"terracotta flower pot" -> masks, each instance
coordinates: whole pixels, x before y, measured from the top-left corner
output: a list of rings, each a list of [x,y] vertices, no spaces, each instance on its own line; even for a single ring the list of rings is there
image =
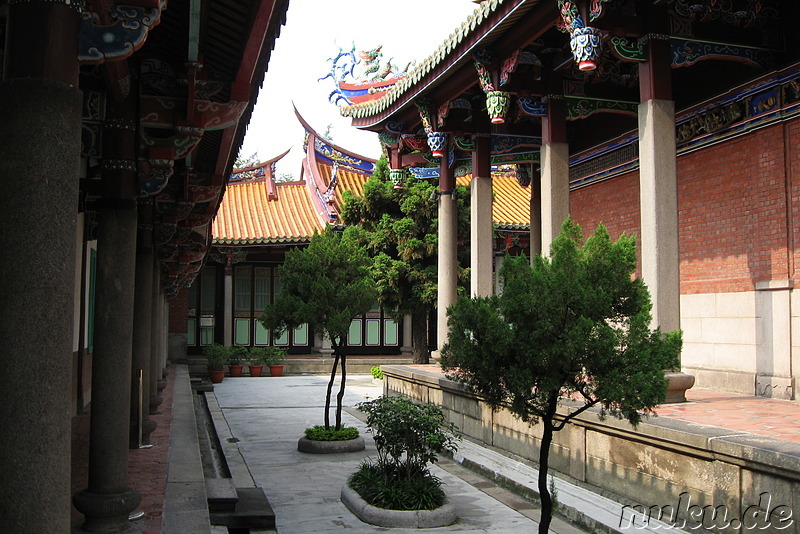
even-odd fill
[[[229,373],[231,377],[241,377],[243,373],[243,365],[229,365]]]
[[[284,366],[282,365],[270,365],[269,367],[271,376],[276,377],[282,376]]]
[[[261,365],[250,365],[249,368],[249,373],[251,377],[261,377],[262,375],[263,370],[263,366]]]
[[[216,370],[209,369],[209,372],[211,383],[220,383],[224,380],[225,371],[224,369]]]

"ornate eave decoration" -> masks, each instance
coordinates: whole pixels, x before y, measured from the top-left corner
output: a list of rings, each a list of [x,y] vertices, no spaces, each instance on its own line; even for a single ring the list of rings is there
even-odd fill
[[[570,34],[570,47],[576,63],[580,71],[590,71],[595,69],[602,49],[602,32],[598,29],[589,25],[601,16],[603,11],[603,4],[609,0],[558,0],[558,5],[561,16],[556,25],[559,30]]]
[[[112,4],[108,13],[83,12],[79,41],[78,59],[81,63],[94,64],[110,61],[119,61],[128,57],[143,45],[148,35],[149,31],[159,24],[161,13],[165,3],[161,1],[158,6],[150,9],[141,6]]]
[[[672,50],[672,67],[690,67],[700,61],[712,59],[719,59],[739,62],[757,66],[763,69],[769,69],[775,64],[774,55],[775,51],[764,48],[697,40],[674,37],[670,38]]]
[[[336,165],[350,169],[362,173],[370,173],[374,171],[375,165],[374,163],[341,152],[319,138],[315,137],[314,144],[314,149],[319,156],[332,162]]]

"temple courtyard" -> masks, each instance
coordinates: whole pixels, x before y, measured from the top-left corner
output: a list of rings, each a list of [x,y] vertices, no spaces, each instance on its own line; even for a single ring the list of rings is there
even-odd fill
[[[274,532],[292,534],[342,532],[356,533],[390,532],[416,532],[412,529],[386,529],[361,522],[340,502],[340,491],[346,479],[364,458],[375,455],[374,443],[354,405],[362,400],[378,397],[385,386],[368,375],[350,375],[346,385],[344,424],[358,427],[368,443],[364,452],[320,455],[297,452],[297,441],[307,427],[322,423],[327,376],[316,375],[226,379],[212,388],[190,378],[186,365],[171,365],[152,447],[130,451],[130,485],[146,496],[139,507],[142,517],[132,523],[145,534]],[[458,510],[458,522],[435,532],[496,533],[536,532],[537,505],[526,497],[536,488],[536,464],[465,437],[453,458],[443,457],[432,471],[444,481],[447,494]],[[716,393],[698,389],[688,391],[688,403],[660,406],[658,419],[688,423],[699,429],[726,430],[731,434],[765,439],[764,444],[787,456],[796,456],[800,439],[800,405],[794,402]],[[633,503],[593,491],[591,487],[560,475],[554,480],[561,514],[552,527],[552,532],[567,534],[583,532],[653,532],[676,527],[636,514]],[[225,494],[225,487],[262,492],[274,516],[274,527],[238,529],[212,523],[231,521],[230,517],[209,511],[208,498]],[[262,507],[255,524],[271,522],[269,511]],[[217,436],[206,437],[204,430],[213,427]],[[81,473],[77,471],[74,482],[80,486]],[[76,419],[77,428],[86,422]]]

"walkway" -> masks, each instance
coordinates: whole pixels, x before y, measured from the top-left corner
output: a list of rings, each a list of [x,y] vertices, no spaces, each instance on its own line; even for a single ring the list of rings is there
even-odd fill
[[[312,376],[279,378],[228,378],[214,389],[219,400],[233,443],[225,441],[230,450],[241,451],[239,467],[233,465],[234,475],[249,477],[265,489],[277,513],[279,534],[324,533],[350,529],[355,533],[384,531],[363,525],[340,505],[338,492],[347,474],[353,471],[362,457],[375,452],[372,444],[363,455],[339,457],[317,457],[296,452],[296,442],[305,427],[321,423],[325,378]],[[661,406],[657,411],[660,417],[672,418],[770,437],[794,443],[800,442],[800,403],[693,389],[688,391],[688,403]],[[467,512],[453,532],[531,532],[537,515],[531,504],[467,470],[451,460],[442,459],[435,472],[446,482],[448,491]],[[180,451],[169,450],[173,392],[177,373],[171,368],[155,435],[156,447],[131,452],[129,484],[144,493],[140,509],[146,512],[145,518],[137,522],[140,529],[147,534],[160,533],[161,517],[165,504],[162,498],[167,476],[166,455],[172,460]],[[535,475],[533,468],[465,441],[456,460],[463,461],[463,455],[483,456],[480,461],[490,471],[512,473],[521,485],[529,484]],[[346,404],[351,406],[367,396],[374,397],[381,393],[381,386],[365,376],[350,376]],[[75,418],[73,455],[86,455],[87,416]],[[86,486],[85,472],[76,471],[73,479],[75,491]],[[355,410],[347,409],[346,421],[364,430]],[[559,488],[561,501],[584,497],[572,495],[569,488]],[[562,524],[555,524],[555,532],[572,533]],[[170,503],[176,510],[187,503]],[[79,524],[80,516],[75,513],[75,524]],[[186,380],[185,370],[177,375]]]
[[[234,441],[241,456],[237,458],[237,451],[226,451],[236,479],[242,461],[255,484],[263,488],[275,512],[278,534],[314,534],[344,532],[355,534],[386,533],[387,529],[363,523],[347,510],[339,499],[342,485],[363,459],[376,454],[374,443],[353,408],[342,414],[345,425],[358,427],[368,443],[364,452],[332,455],[316,455],[297,452],[297,441],[307,427],[322,423],[326,378],[319,376],[258,379],[228,379],[215,387],[214,393],[231,435],[226,441]],[[446,458],[432,470],[445,483],[446,491],[458,509],[459,521],[450,527],[436,529],[436,532],[497,533],[536,532],[535,512],[532,504],[499,488]],[[383,385],[373,383],[371,377],[356,376],[349,378],[344,404],[350,407],[363,400],[380,396]],[[552,529],[559,534],[579,534],[578,530],[558,520]],[[420,533],[414,529],[391,529],[398,533]],[[249,485],[245,474],[235,485]]]

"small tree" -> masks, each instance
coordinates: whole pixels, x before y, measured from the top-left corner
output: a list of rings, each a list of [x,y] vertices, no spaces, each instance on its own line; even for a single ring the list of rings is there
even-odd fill
[[[366,313],[377,299],[375,284],[369,274],[371,262],[364,249],[352,239],[347,230],[343,235],[334,233],[329,229],[313,236],[307,248],[293,250],[287,253],[285,262],[281,269],[282,290],[273,303],[268,306],[261,320],[265,327],[280,332],[307,322],[311,329],[321,331],[326,338],[330,339],[333,349],[334,361],[326,393],[324,424],[326,430],[330,428],[329,414],[332,390],[340,360],[341,364],[341,383],[337,398],[335,427],[338,431],[341,427],[342,400],[344,395],[346,378],[346,339],[352,319]]]
[[[508,258],[499,275],[506,281],[502,295],[485,298],[460,298],[448,311],[451,336],[443,351],[442,364],[453,378],[466,384],[494,409],[505,407],[524,422],[543,425],[539,459],[538,487],[543,511],[538,532],[547,533],[552,516],[552,500],[547,485],[548,459],[554,432],[563,429],[566,423],[592,406],[601,406],[601,415],[610,414],[636,425],[643,415],[665,399],[666,385],[664,370],[676,367],[681,346],[681,333],[677,331],[663,335],[650,329],[651,305],[649,294],[642,280],[633,278],[636,262],[634,237],[624,235],[613,243],[602,224],[581,249],[583,237],[580,227],[568,220],[552,245],[550,259],[538,256],[531,267],[525,257]],[[559,400],[567,397],[577,399],[583,406],[565,415],[557,415]]]

